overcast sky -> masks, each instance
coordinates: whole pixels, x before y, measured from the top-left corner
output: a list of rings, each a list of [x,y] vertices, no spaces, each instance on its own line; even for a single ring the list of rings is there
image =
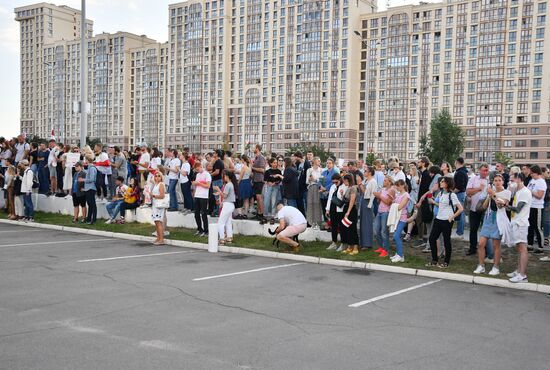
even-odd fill
[[[139,35],[143,34],[162,42],[167,41],[168,13],[168,4],[179,2],[175,0],[87,0],[87,18],[94,21],[94,33],[124,31],[135,33]],[[0,0],[0,136],[13,136],[19,134],[19,90],[20,86],[19,57],[19,24],[14,19],[13,8],[39,2],[30,0]],[[81,0],[64,0],[60,2],[56,0],[48,0],[58,5],[66,5],[78,9],[81,5]],[[418,3],[418,0],[390,0],[391,6]],[[378,2],[380,10],[385,8],[386,0],[382,0]]]

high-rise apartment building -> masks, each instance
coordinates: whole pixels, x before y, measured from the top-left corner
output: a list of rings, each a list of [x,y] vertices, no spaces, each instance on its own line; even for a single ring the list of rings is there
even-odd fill
[[[516,163],[550,163],[550,72],[548,65],[550,52],[550,28],[546,24],[547,0],[449,0],[444,2],[391,8],[386,11],[365,15],[362,19],[361,88],[359,148],[361,154],[371,151],[385,157],[396,154],[402,161],[417,158],[419,138],[427,133],[431,118],[443,109],[447,109],[455,121],[463,127],[466,137],[465,159],[475,163],[492,160],[495,152],[503,152],[511,155]]]
[[[358,107],[360,60],[351,56],[360,55],[361,39],[353,33],[361,27],[360,16],[375,11],[374,1],[356,0],[325,1],[317,0],[225,0],[190,0],[169,6],[169,93],[166,130],[167,144],[187,143],[194,151],[205,151],[225,144],[237,151],[244,151],[249,146],[260,142],[268,151],[283,152],[290,144],[302,142],[321,143],[343,159],[357,157]]]
[[[80,25],[81,15],[80,11],[66,6],[57,6],[45,3],[40,3],[32,5],[15,8],[16,19],[20,24],[20,35],[21,105],[20,111],[21,119],[21,128],[23,132],[31,133],[45,137],[49,137],[52,130],[59,126],[66,109],[61,109],[63,105],[72,103],[65,101],[62,95],[63,85],[61,76],[65,67],[61,64],[51,64],[52,60],[63,57],[62,53],[58,54],[58,50],[50,50],[50,54],[45,54],[45,45],[64,40],[68,41],[80,39]],[[93,22],[88,20],[87,28],[88,36],[92,36]],[[51,78],[54,74],[58,78]]]
[[[92,24],[90,20],[88,31],[88,100],[90,104],[90,111],[87,135],[108,144],[126,146],[148,139],[150,143],[160,144],[163,138],[164,108],[159,90],[164,88],[165,84],[158,81],[165,78],[160,58],[161,51],[167,55],[167,50],[154,40],[126,32],[104,33],[92,37]],[[22,42],[21,57],[22,68],[21,79],[21,131],[49,138],[52,132],[65,143],[76,144],[80,136],[80,113],[74,113],[73,104],[80,101],[80,11],[66,7],[43,3],[15,9],[16,19],[21,22],[21,38]],[[165,55],[162,64],[167,60]]]
[[[143,47],[132,49],[131,53],[130,108],[130,145],[142,143],[157,144],[161,147],[165,147],[166,101],[168,88],[167,69],[169,59],[168,44],[153,43]]]

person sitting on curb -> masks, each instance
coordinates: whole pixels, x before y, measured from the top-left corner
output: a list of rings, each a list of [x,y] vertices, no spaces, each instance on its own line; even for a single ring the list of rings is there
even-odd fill
[[[286,244],[289,245],[294,253],[298,253],[300,249],[300,244],[292,239],[307,229],[307,220],[297,208],[290,206],[285,206],[282,202],[278,202],[276,207],[277,211],[277,217],[279,220],[279,225],[275,231],[277,240]]]

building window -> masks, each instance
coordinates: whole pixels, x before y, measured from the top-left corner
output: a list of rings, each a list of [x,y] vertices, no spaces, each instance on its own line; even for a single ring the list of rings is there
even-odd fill
[[[530,152],[530,159],[538,159],[538,152]]]
[[[531,134],[534,135],[538,135],[540,131],[538,127],[533,127],[535,128],[531,128]]]

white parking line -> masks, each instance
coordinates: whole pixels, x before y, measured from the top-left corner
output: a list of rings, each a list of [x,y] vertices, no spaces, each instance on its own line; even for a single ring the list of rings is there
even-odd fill
[[[192,253],[196,251],[179,251],[177,252],[172,252],[156,253],[152,254],[134,255],[124,256],[105,258],[92,259],[82,260],[77,261],[78,263],[89,262],[107,261],[124,259],[137,258],[146,257],[159,256],[166,255],[179,254]]]
[[[371,303],[387,298],[394,296],[411,291],[417,289],[442,281],[442,279],[437,279],[439,280],[434,280],[421,284],[394,292],[386,294],[367,300],[352,304],[351,304],[347,307],[355,308]]]
[[[82,240],[76,239],[63,241],[47,242],[43,242],[37,241],[32,243],[14,244],[4,245],[0,245],[0,248],[14,247],[31,246],[39,246],[44,245],[59,244],[70,243],[89,242],[108,241],[113,239],[107,238],[103,238],[101,239],[88,239]]]
[[[232,276],[245,274],[250,273],[259,272],[269,270],[295,266],[306,264],[303,262],[299,263],[297,263],[281,265],[274,266],[256,269],[238,272],[219,275],[197,278],[193,279],[193,281],[201,281],[219,278]]]
[[[43,230],[29,230],[21,228],[22,229],[16,230],[4,230],[0,231],[0,234],[9,233],[23,233],[27,234],[28,233],[39,232],[43,232]]]

